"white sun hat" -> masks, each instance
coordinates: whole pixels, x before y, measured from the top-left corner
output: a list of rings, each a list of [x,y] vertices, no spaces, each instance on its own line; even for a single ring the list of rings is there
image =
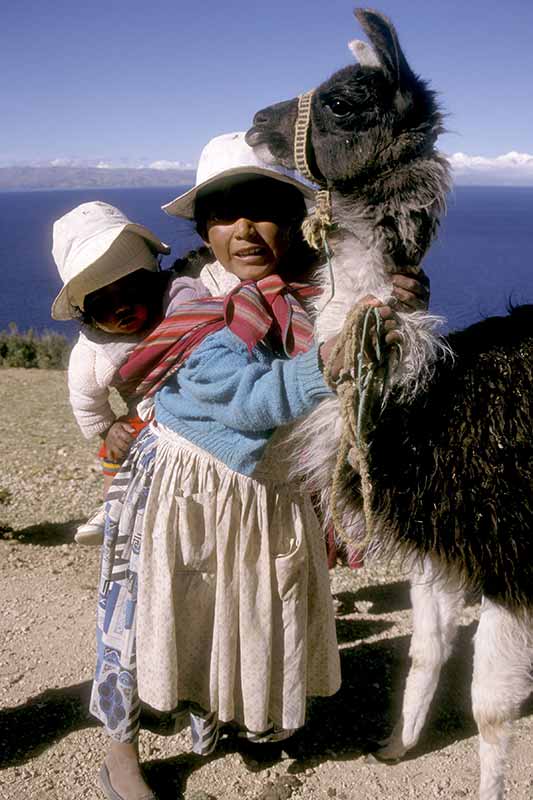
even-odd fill
[[[52,254],[64,285],[52,304],[51,313],[52,318],[58,320],[74,319],[79,315],[77,309],[82,309],[85,296],[141,268],[156,271],[159,267],[156,254],[170,254],[170,248],[145,226],[132,222],[117,208],[101,201],[92,201],[77,206],[54,223]]]
[[[208,186],[225,178],[248,174],[269,177],[291,185],[300,190],[306,199],[314,200],[316,188],[296,173],[281,166],[267,164],[259,159],[254,150],[245,141],[245,132],[233,132],[218,136],[209,141],[202,151],[198,164],[195,187],[161,207],[168,215],[194,219],[194,206],[197,193]]]

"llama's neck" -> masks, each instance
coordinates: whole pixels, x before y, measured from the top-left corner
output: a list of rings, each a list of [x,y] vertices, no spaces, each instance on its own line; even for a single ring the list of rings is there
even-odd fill
[[[384,212],[384,207],[370,207],[333,196],[333,209],[337,228],[328,241],[332,252],[331,268],[323,267],[321,274],[323,290],[319,303],[316,324],[317,339],[321,341],[340,333],[350,309],[366,295],[372,295],[385,302],[390,296],[392,291],[392,273],[407,266],[411,269],[417,267],[426,247],[412,248],[413,256],[409,265],[395,263],[395,254],[408,252],[411,243],[416,241],[417,231],[408,229],[416,215],[400,212],[395,215],[398,230],[407,232],[396,250],[381,222]],[[436,334],[444,319],[423,311],[406,313],[401,311],[397,316],[402,338],[403,361],[393,380],[400,397],[407,399],[414,396],[431,378],[436,359],[449,354],[448,344]]]
[[[392,285],[391,278],[391,260],[383,251],[373,215],[363,206],[354,208],[353,200],[349,204],[334,197],[333,202],[335,215],[336,229],[327,239],[332,254],[331,269],[325,267],[320,275],[323,290],[317,322],[317,332],[319,340],[323,340],[339,332],[348,313],[353,306],[366,295],[372,294],[382,301],[389,297]]]
[[[450,185],[448,161],[434,150],[430,155],[400,166],[391,173],[377,178],[371,186],[362,185],[331,191],[332,209],[336,230],[329,241],[333,254],[334,287],[331,286],[331,275],[325,271],[323,276],[324,298],[333,297],[324,307],[317,326],[320,338],[338,332],[349,309],[366,294],[371,294],[385,301],[390,294],[392,272],[416,272],[437,230],[439,217],[445,208],[445,197]]]

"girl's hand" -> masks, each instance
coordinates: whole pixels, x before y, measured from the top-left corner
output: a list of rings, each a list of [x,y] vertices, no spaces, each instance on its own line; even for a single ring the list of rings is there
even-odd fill
[[[111,460],[119,462],[123,460],[127,453],[134,437],[135,429],[125,421],[119,419],[110,427],[105,436],[104,439],[108,455]]]
[[[383,337],[384,343],[389,346],[401,343],[402,339],[394,313],[390,306],[382,304],[378,299],[370,295],[363,298],[358,305],[366,305],[376,307],[383,322],[383,328],[384,332]],[[319,348],[319,352],[321,363],[326,365],[338,339],[337,335],[325,341]],[[331,375],[332,379],[337,379],[340,372],[343,368],[344,357],[342,351],[338,353],[332,366]]]
[[[421,269],[415,276],[398,273],[392,274],[392,282],[393,286],[392,295],[398,301],[394,307],[401,311],[428,310],[430,294],[430,283],[429,278]]]

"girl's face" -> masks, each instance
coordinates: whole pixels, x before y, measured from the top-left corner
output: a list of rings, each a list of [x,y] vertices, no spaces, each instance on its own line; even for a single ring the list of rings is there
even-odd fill
[[[234,274],[241,280],[258,280],[280,271],[280,264],[289,247],[294,221],[302,207],[297,190],[297,212],[294,206],[294,196],[285,185],[272,179],[254,180],[249,179],[212,193],[204,199],[205,234],[216,258],[228,272]]]
[[[98,328],[114,335],[123,335],[139,333],[152,326],[156,321],[161,304],[161,298],[153,290],[153,285],[157,282],[150,280],[155,276],[142,268],[87,295],[84,301],[84,310],[92,319]]]
[[[219,220],[210,220],[207,224],[208,241],[216,258],[227,271],[235,275],[241,280],[259,280],[277,272],[280,261],[287,251],[289,242],[288,228],[274,222],[251,220],[245,216]]]

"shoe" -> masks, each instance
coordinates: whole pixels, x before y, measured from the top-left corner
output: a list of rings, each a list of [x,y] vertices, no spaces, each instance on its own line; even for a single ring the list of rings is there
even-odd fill
[[[85,545],[102,545],[104,537],[105,515],[104,504],[92,514],[86,522],[78,527],[74,536],[75,543]]]
[[[99,782],[101,788],[108,800],[127,800],[123,796],[116,792],[111,783],[108,769],[104,761],[101,767],[99,775]],[[156,796],[151,791],[136,800],[157,800]]]

